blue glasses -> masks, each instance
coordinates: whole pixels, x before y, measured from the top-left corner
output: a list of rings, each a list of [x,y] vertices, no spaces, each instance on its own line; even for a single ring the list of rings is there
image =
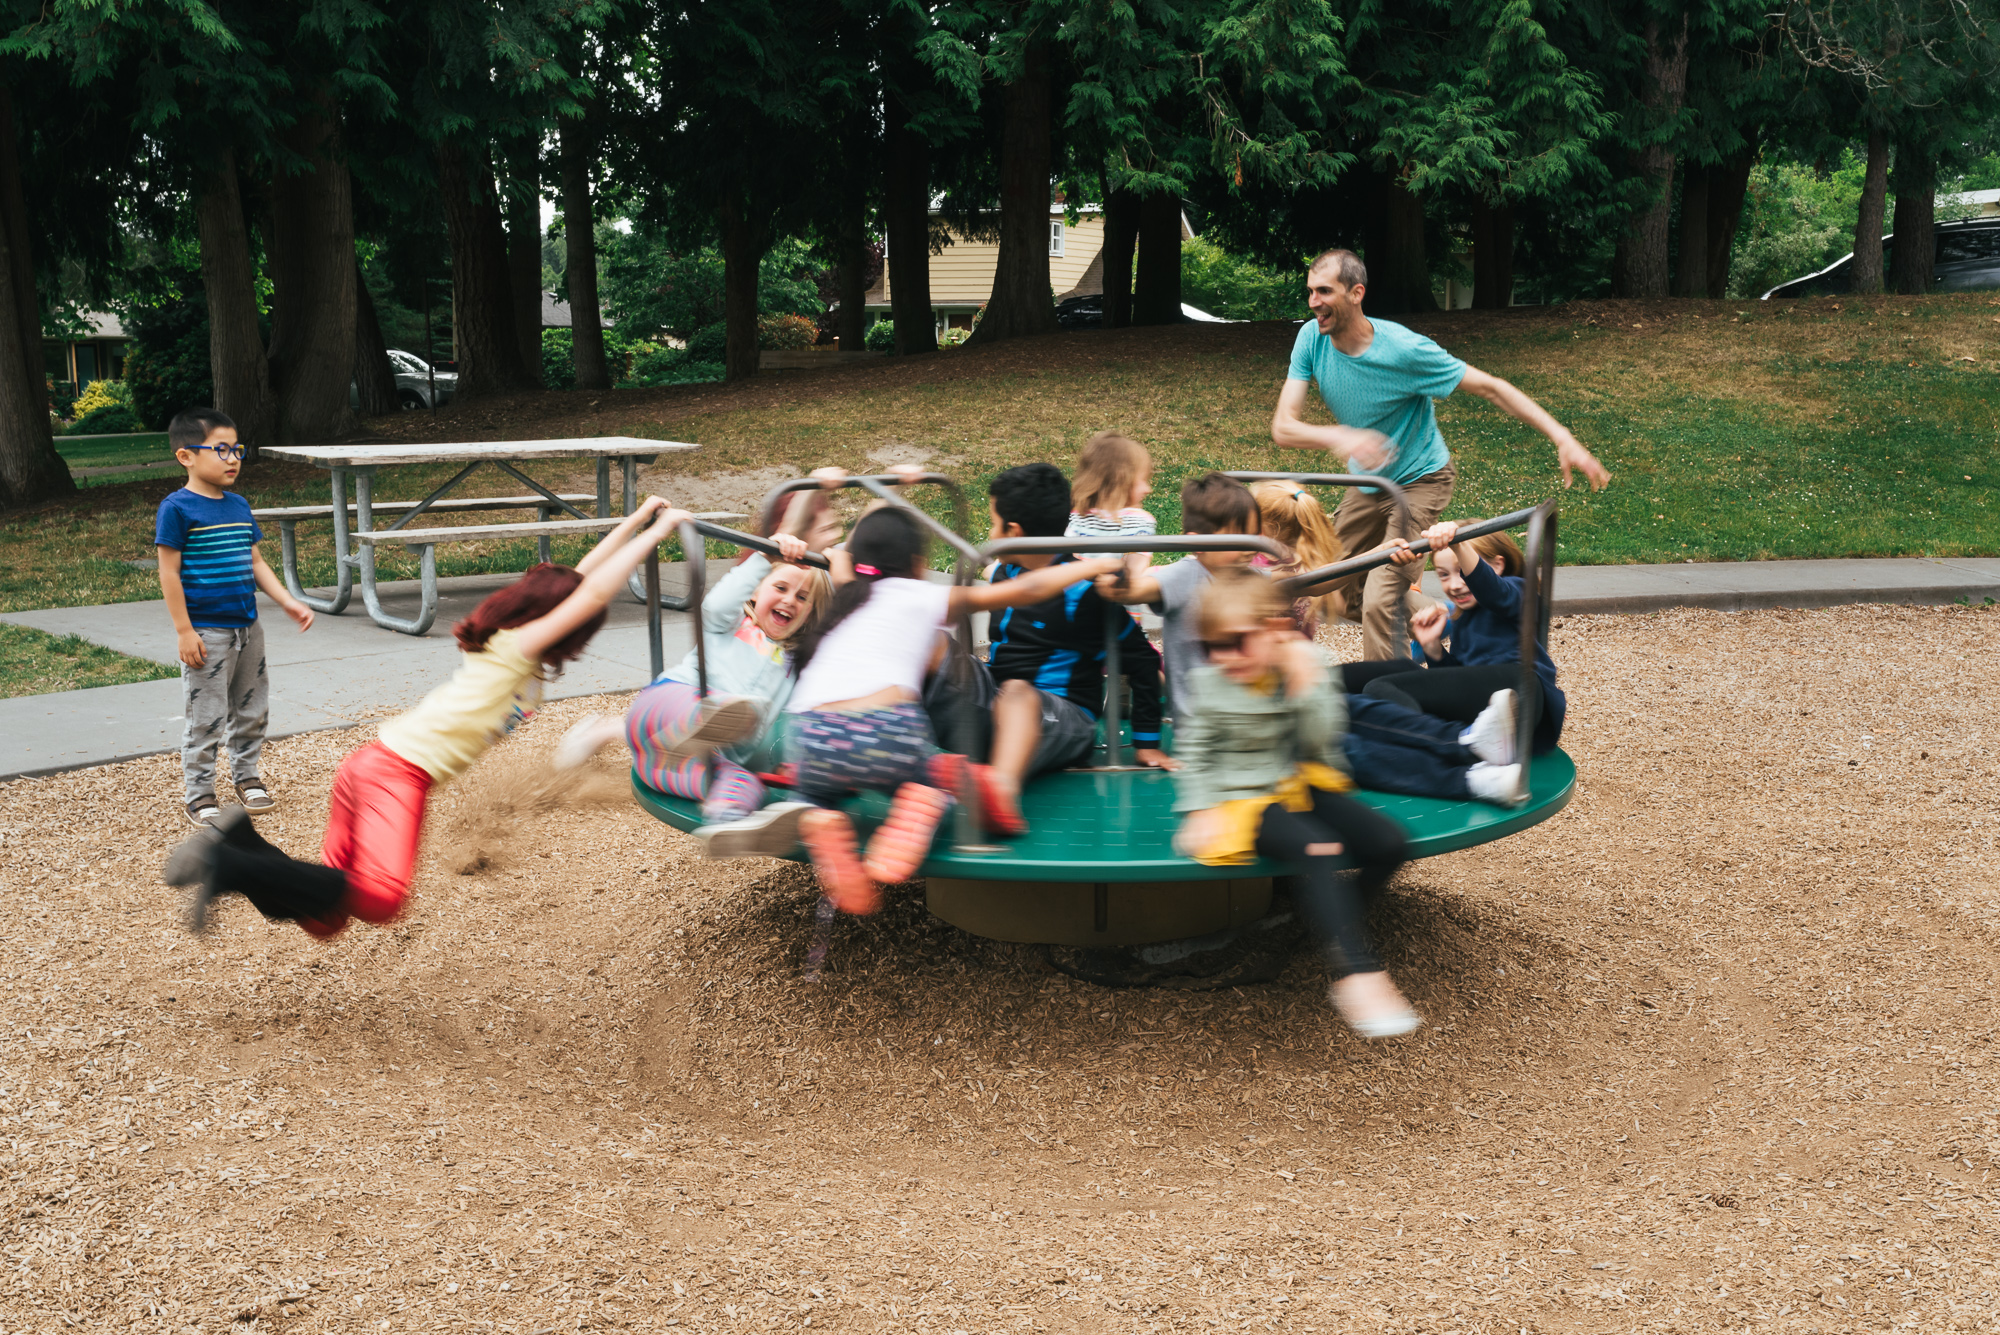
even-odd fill
[[[215,452],[219,459],[225,462],[233,462],[243,460],[246,451],[241,444],[222,444],[220,445],[199,445],[188,447],[193,450],[207,450]]]

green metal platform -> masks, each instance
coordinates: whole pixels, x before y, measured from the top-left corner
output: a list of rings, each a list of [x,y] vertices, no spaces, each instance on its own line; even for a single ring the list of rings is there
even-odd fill
[[[1179,857],[1172,848],[1174,791],[1171,776],[1158,771],[1068,772],[1039,776],[1026,790],[1022,807],[1031,832],[991,853],[960,853],[952,847],[953,822],[947,821],[922,868],[930,911],[972,933],[1000,940],[1076,945],[1123,946],[1178,939],[1244,925],[1260,916],[1270,904],[1270,879],[1291,869],[1268,860],[1244,867],[1214,868]],[[1496,840],[1548,819],[1567,805],[1575,790],[1576,770],[1569,756],[1559,749],[1532,762],[1530,801],[1520,809],[1362,791],[1359,798],[1394,818],[1409,832],[1411,858],[1436,856]],[[688,832],[701,824],[698,803],[655,791],[634,775],[632,788],[643,807],[665,823]],[[864,835],[886,814],[886,799],[869,793],[846,805]]]

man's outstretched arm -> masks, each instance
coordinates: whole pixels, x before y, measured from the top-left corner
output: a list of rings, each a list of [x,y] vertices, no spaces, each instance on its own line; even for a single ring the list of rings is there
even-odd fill
[[[1386,437],[1376,431],[1339,425],[1318,425],[1305,422],[1302,417],[1310,381],[1287,379],[1284,383],[1272,423],[1273,442],[1281,447],[1323,450],[1337,457],[1350,457],[1365,468],[1381,468],[1386,458]]]
[[[1543,434],[1554,444],[1566,487],[1573,485],[1573,470],[1581,470],[1594,490],[1603,488],[1611,480],[1608,470],[1564,427],[1536,402],[1509,382],[1467,365],[1458,388],[1482,398]]]

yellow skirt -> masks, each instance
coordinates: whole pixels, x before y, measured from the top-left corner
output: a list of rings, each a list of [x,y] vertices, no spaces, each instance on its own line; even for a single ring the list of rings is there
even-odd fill
[[[1256,861],[1255,843],[1267,806],[1280,802],[1287,811],[1298,813],[1312,809],[1311,789],[1343,794],[1354,789],[1352,781],[1342,772],[1320,763],[1306,762],[1269,795],[1226,802],[1216,809],[1222,816],[1221,832],[1204,846],[1191,852],[1193,859],[1207,866],[1245,866]]]

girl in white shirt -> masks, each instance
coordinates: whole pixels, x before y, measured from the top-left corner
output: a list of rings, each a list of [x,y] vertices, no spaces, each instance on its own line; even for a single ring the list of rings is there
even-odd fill
[[[827,897],[842,911],[870,914],[880,907],[880,884],[906,881],[919,868],[963,771],[964,757],[938,753],[921,700],[924,679],[940,648],[940,631],[962,613],[1033,604],[1054,596],[1072,584],[1117,570],[1119,558],[1101,557],[1056,565],[993,585],[964,587],[925,581],[927,540],[923,528],[907,510],[892,505],[870,512],[857,523],[844,550],[831,552],[838,589],[824,616],[802,633],[796,655],[798,678],[786,707],[796,717],[789,741],[799,798],[818,808],[802,817],[798,828]],[[893,794],[889,816],[870,841],[864,861],[852,823],[834,804],[864,789]]]

